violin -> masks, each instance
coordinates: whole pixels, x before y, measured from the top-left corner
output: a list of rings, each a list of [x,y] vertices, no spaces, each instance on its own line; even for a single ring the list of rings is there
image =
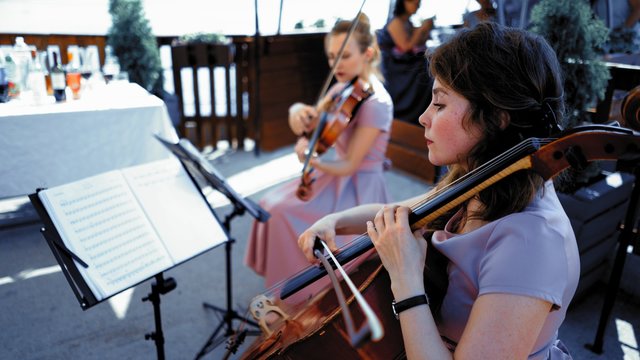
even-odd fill
[[[339,315],[341,310],[336,304],[334,291],[329,289],[319,293],[301,304],[289,305],[284,301],[301,289],[327,275],[327,271],[324,267],[311,266],[279,284],[267,294],[255,298],[250,307],[251,314],[263,325],[265,315],[270,312],[279,313],[282,318],[264,331],[242,356],[248,359],[287,358],[356,358],[379,359],[401,358],[405,355],[399,323],[392,314],[390,281],[378,258],[370,252],[374,247],[366,233],[341,248],[334,258],[340,264],[346,264],[354,260],[359,261],[357,268],[350,276],[381,319],[386,334],[381,341],[367,343],[358,348],[353,347],[346,337],[343,323]],[[529,138],[450,184],[429,195],[411,207],[409,222],[413,230],[419,229],[500,180],[522,170],[533,170],[546,181],[568,167],[584,167],[587,162],[597,160],[616,160],[620,163],[635,166],[640,162],[640,133],[625,128],[603,125],[587,125],[570,129],[550,138]],[[427,291],[432,296],[430,280],[431,272],[425,279]],[[337,268],[332,256],[326,258],[333,268]],[[436,251],[428,250],[427,255],[427,269],[429,266],[429,254]],[[347,302],[353,307],[353,295]]]
[[[310,164],[311,158],[322,154],[328,150],[351,122],[361,104],[374,93],[372,87],[356,77],[350,82],[338,93],[333,96],[325,111],[321,112],[318,123],[315,128],[310,140],[302,172],[301,181],[296,192],[297,197],[306,202],[312,195],[312,183],[316,180],[312,176],[313,169]]]
[[[303,201],[308,201],[312,194],[311,184],[316,180],[310,175],[313,169],[310,165],[310,161],[313,156],[320,155],[330,148],[337,139],[340,134],[350,122],[362,102],[368,98],[373,92],[369,87],[365,87],[361,80],[356,77],[340,92],[340,95],[336,97],[326,106],[329,110],[321,113],[319,124],[315,128],[307,149],[304,165],[302,170],[301,181],[296,193],[297,197]],[[318,104],[327,90],[335,73],[337,65],[342,57],[346,44],[356,28],[366,0],[363,0],[355,17],[351,24],[328,74],[318,97]]]

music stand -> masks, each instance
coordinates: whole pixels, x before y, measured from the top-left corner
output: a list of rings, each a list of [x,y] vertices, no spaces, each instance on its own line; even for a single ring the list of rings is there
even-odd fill
[[[197,173],[216,190],[223,194],[229,199],[233,206],[232,212],[227,215],[222,223],[227,233],[231,234],[231,220],[236,216],[241,215],[247,212],[260,222],[266,222],[271,215],[260,207],[260,206],[249,199],[243,197],[227,184],[225,179],[193,145],[188,139],[182,139],[176,144],[156,135],[157,139],[171,151],[188,168]],[[226,268],[226,309],[204,302],[203,306],[216,312],[222,314],[222,320],[216,327],[196,356],[197,360],[221,344],[225,338],[239,334],[233,329],[233,320],[239,320],[257,329],[259,325],[255,322],[239,314],[233,309],[232,298],[232,273],[231,258],[232,246],[235,240],[230,236],[225,246]],[[245,335],[260,335],[260,330],[252,330],[241,333],[243,339]],[[238,347],[241,342],[235,342],[234,347]],[[217,336],[224,327],[224,334]],[[230,350],[235,353],[235,348]]]
[[[195,210],[205,220],[203,225],[197,228],[206,228],[208,231],[193,233],[187,240],[188,247],[183,239],[176,236],[160,236],[158,240],[166,249],[168,256],[167,261],[150,268],[146,259],[130,262],[136,266],[136,271],[126,272],[121,276],[124,280],[116,287],[102,287],[102,282],[110,279],[97,277],[91,270],[99,268],[105,264],[97,264],[105,258],[93,259],[93,253],[85,248],[81,251],[88,255],[84,260],[70,249],[66,244],[78,245],[77,238],[70,235],[78,229],[70,226],[68,220],[73,219],[68,214],[59,211],[57,192],[63,193],[64,202],[79,202],[84,201],[83,206],[87,203],[97,203],[94,197],[83,197],[73,191],[79,186],[74,183],[52,188],[53,192],[42,195],[48,189],[40,189],[28,196],[44,225],[40,230],[53,253],[83,310],[102,302],[127,289],[136,286],[153,277],[157,280],[151,287],[151,293],[141,301],[151,301],[154,309],[155,331],[144,335],[146,340],[154,340],[158,359],[164,359],[164,339],[162,329],[160,309],[160,295],[168,293],[177,286],[173,278],[163,278],[163,272],[213,248],[228,240],[228,236],[225,232],[211,206],[183,165],[172,160],[131,167],[135,173],[135,169],[157,169],[156,164],[170,168],[169,175],[182,183],[176,186],[179,194],[174,196],[165,194],[159,197],[168,197],[179,202],[186,200],[191,204],[197,204]],[[103,230],[91,229],[85,239],[96,238],[89,246],[98,247],[105,243],[112,245],[106,239],[127,240],[113,234],[105,235]],[[106,173],[78,181],[83,186],[94,185],[103,196],[116,187],[111,182],[103,189],[97,179],[110,179]],[[76,211],[75,220],[79,222],[84,221],[79,219],[87,218],[102,211],[109,212],[108,207],[98,211],[84,212]],[[204,234],[211,235],[209,239],[198,241],[196,245],[192,245],[194,234],[200,235]],[[174,218],[173,229],[182,222],[191,220],[186,217]],[[144,210],[144,194],[137,193],[134,201],[139,202]],[[176,240],[180,241],[181,253],[174,253]],[[147,219],[153,227],[156,219],[147,213]],[[123,211],[116,206],[111,206],[116,211]],[[152,242],[144,238],[141,242]]]

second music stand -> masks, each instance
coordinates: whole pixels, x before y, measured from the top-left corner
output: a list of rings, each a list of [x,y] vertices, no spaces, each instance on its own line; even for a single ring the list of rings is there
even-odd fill
[[[233,206],[233,211],[226,216],[222,224],[226,231],[230,234],[231,221],[235,216],[242,215],[247,212],[260,222],[266,222],[271,215],[260,207],[260,206],[249,199],[244,198],[226,183],[225,179],[187,139],[182,139],[177,143],[170,142],[156,135],[157,139],[164,145],[188,167],[198,174],[210,185],[229,199]],[[212,310],[222,315],[222,320],[216,327],[196,356],[199,359],[221,344],[227,337],[238,335],[233,326],[233,321],[238,320],[252,326],[257,330],[246,331],[241,335],[260,335],[259,324],[241,315],[233,309],[232,300],[232,273],[231,260],[232,244],[236,241],[230,236],[225,246],[226,266],[226,308],[222,308],[206,302],[202,303],[204,307]],[[236,348],[241,344],[237,343],[233,346]],[[235,348],[229,350],[235,353]],[[224,328],[224,334],[220,333]]]

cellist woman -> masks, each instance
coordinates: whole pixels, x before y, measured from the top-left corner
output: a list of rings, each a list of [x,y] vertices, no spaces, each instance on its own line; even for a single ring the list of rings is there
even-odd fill
[[[415,199],[388,205],[378,204],[364,205],[325,216],[299,236],[299,245],[309,261],[314,262],[312,247],[316,237],[323,239],[331,248],[336,248],[335,235],[367,233],[390,277],[395,311],[400,325],[408,359],[571,359],[569,351],[558,338],[558,331],[577,286],[579,275],[579,257],[574,233],[555,192],[552,180],[544,182],[539,175],[529,170],[522,170],[503,179],[445,213],[421,230],[412,232],[408,222],[409,207]],[[448,173],[435,187],[442,188],[526,138],[547,136],[558,131],[563,121],[563,86],[559,63],[553,50],[543,38],[520,29],[506,28],[494,23],[483,23],[472,29],[464,29],[450,41],[438,47],[430,57],[430,71],[433,78],[432,101],[419,120],[423,126],[429,160],[435,165],[449,167]],[[423,274],[428,240],[433,245],[428,251],[439,251],[448,259],[447,274],[449,283],[440,310],[430,308],[424,284],[430,273]]]
[[[313,194],[304,202],[295,195],[301,180],[296,179],[272,190],[261,198],[260,205],[272,215],[266,223],[254,222],[249,237],[248,248],[245,257],[245,263],[265,279],[265,286],[270,287],[307,266],[307,261],[297,247],[297,239],[301,232],[325,214],[346,209],[360,204],[386,202],[390,201],[383,173],[386,151],[392,119],[392,101],[378,77],[379,51],[366,14],[360,14],[356,26],[350,35],[349,31],[352,21],[341,20],[336,23],[325,39],[325,48],[330,67],[335,65],[335,83],[320,102],[320,106],[297,103],[291,106],[289,112],[289,123],[293,132],[300,137],[294,149],[302,163],[305,159],[309,141],[302,133],[311,134],[322,112],[331,110],[324,107],[349,84],[356,80],[359,85],[372,93],[359,106],[349,124],[335,142],[335,157],[327,158],[329,154],[309,159],[314,171]],[[298,296],[303,298],[313,293],[313,287]],[[339,245],[352,237],[343,237],[336,240]],[[314,288],[326,287],[328,280]],[[341,58],[337,59],[345,38]]]

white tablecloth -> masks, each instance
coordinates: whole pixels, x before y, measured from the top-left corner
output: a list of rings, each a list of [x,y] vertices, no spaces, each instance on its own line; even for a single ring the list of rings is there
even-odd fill
[[[14,100],[0,105],[0,199],[31,194],[37,189],[56,186],[111,170],[144,163],[169,157],[170,153],[152,135],[157,134],[171,140],[176,140],[177,136],[163,101],[134,84],[116,82],[85,93],[81,99],[55,104],[52,99],[43,105],[33,105],[26,101]]]

